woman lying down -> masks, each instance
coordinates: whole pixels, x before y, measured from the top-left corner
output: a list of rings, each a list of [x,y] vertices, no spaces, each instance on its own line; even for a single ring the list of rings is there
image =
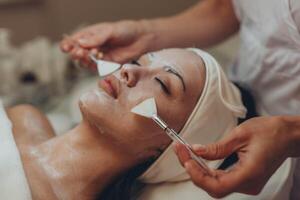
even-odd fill
[[[0,199],[23,200],[31,199],[38,200],[58,200],[123,199],[136,198],[144,200],[150,200],[167,199],[168,194],[173,199],[210,199],[203,190],[194,187],[172,150],[171,140],[153,121],[133,114],[130,110],[142,101],[151,97],[155,98],[159,115],[173,128],[191,143],[198,143],[205,144],[218,140],[231,130],[237,123],[237,118],[245,115],[245,109],[241,102],[239,92],[226,78],[216,61],[208,54],[196,49],[170,49],[147,54],[132,64],[127,64],[118,72],[99,82],[99,89],[83,94],[79,102],[79,107],[82,113],[83,119],[75,128],[60,136],[56,136],[45,116],[33,107],[25,105],[16,106],[5,110],[1,107],[0,171],[1,175]],[[140,187],[132,193],[134,182],[144,183],[144,187]],[[217,167],[221,162],[208,162],[210,167]]]

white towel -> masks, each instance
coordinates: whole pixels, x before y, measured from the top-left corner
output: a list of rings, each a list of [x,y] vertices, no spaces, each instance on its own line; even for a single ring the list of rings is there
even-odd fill
[[[12,131],[12,124],[8,118],[2,102],[0,100],[0,200],[30,200],[32,199],[30,190],[27,181],[23,167],[19,152],[15,143]]]

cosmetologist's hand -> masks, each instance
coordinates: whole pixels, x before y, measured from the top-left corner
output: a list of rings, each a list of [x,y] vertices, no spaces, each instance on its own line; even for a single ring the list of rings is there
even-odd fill
[[[89,58],[90,53],[96,54],[100,58],[117,62],[124,63],[138,57],[144,53],[150,50],[152,45],[155,38],[153,33],[150,31],[149,24],[145,20],[137,21],[131,21],[127,20],[123,21],[111,23],[101,23],[90,26],[83,29],[69,36],[64,37],[64,38],[61,42],[61,49],[65,52],[71,55],[72,59],[77,60],[84,64],[88,66],[92,66],[92,62]]]
[[[233,167],[226,171],[220,170],[213,170],[213,175],[206,175],[202,172],[201,168],[195,161],[191,159],[187,150],[182,144],[175,144],[175,150],[181,163],[186,169],[194,184],[203,189],[211,196],[217,198],[221,198],[231,193],[235,192],[256,195],[261,191],[269,179],[281,165],[287,157],[293,157],[300,156],[300,121],[299,117],[259,117],[248,120],[236,128],[223,139],[216,143],[204,146],[194,145],[193,148],[198,155],[208,160],[222,159],[228,156],[234,152],[238,153],[239,161]]]

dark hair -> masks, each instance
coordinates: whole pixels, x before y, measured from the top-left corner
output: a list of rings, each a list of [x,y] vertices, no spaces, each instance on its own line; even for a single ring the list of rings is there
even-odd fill
[[[143,188],[144,184],[135,179],[146,171],[155,160],[156,159],[151,159],[139,165],[138,165],[126,172],[126,173],[116,180],[111,184],[102,192],[97,196],[96,200],[132,200],[136,199],[139,194],[139,191]]]

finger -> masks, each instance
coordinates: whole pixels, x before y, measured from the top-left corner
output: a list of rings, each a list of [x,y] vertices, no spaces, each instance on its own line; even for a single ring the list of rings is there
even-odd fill
[[[97,48],[93,48],[89,50],[89,52],[88,56],[91,55],[95,56],[97,59],[103,59],[104,53]]]
[[[179,143],[177,143],[173,146],[175,146],[174,149],[175,147],[175,152],[177,155],[179,159],[181,165],[184,167],[184,163],[185,163],[189,160],[191,159],[190,153],[189,152],[185,146]]]
[[[89,37],[94,34],[95,34],[95,30],[97,30],[97,25],[93,25],[91,26],[85,27],[78,31],[77,31],[71,35],[71,37],[72,39],[77,41],[78,39],[82,38]]]
[[[72,40],[71,42],[68,38],[64,38],[60,43],[60,47],[63,52],[67,52],[71,51],[74,46]]]
[[[206,146],[205,145],[197,144],[193,144],[192,147],[193,151],[198,155],[201,155],[206,153]]]
[[[220,198],[225,196],[233,192],[253,193],[253,190],[257,190],[256,184],[251,184],[254,182],[250,180],[256,180],[260,178],[255,175],[255,165],[258,166],[252,162],[240,163],[236,164],[232,169],[228,171],[218,170],[214,170],[214,175],[212,176],[207,175],[201,171],[201,169],[195,161],[191,160],[185,163],[185,167],[193,182],[199,187],[203,189],[209,193],[212,197]],[[257,178],[253,179],[253,177],[254,176]],[[248,186],[251,185],[251,187]],[[253,181],[256,182],[258,181]]]
[[[145,36],[143,37],[138,39],[133,43],[130,45],[113,49],[110,51],[109,52],[109,57],[111,57],[113,61],[121,63],[125,63],[137,58],[141,56],[142,54],[147,52],[151,50],[149,45],[151,42],[151,37]]]
[[[84,68],[92,68],[91,65],[93,64],[89,62],[91,61],[84,59],[86,58],[83,58],[78,61],[82,64],[80,66]]]
[[[250,194],[253,193],[253,190],[257,190],[257,188],[259,181],[263,176],[260,174],[257,163],[253,162],[253,160],[249,161],[243,162],[245,163],[240,162],[233,167],[233,168],[226,172],[222,171],[217,171],[218,182],[220,186],[221,184],[223,188],[222,194],[223,193],[228,194],[233,192],[246,193]]]
[[[85,62],[85,64],[89,69],[93,71],[97,71],[97,65],[93,62],[88,59],[83,61]]]
[[[215,143],[209,144],[204,146],[200,145],[192,145],[193,149],[197,155],[202,157],[208,160],[213,160],[222,159],[229,156],[230,155],[245,145],[246,139],[241,136],[243,135],[239,135],[232,133],[228,135],[228,136],[221,140]]]
[[[217,179],[216,176],[212,175],[209,175],[203,171],[196,161],[192,160],[188,160],[184,165],[187,172],[190,175],[191,179],[195,185],[203,189],[211,195],[214,196],[216,192],[216,190],[215,190],[219,184],[216,184]],[[216,174],[216,172],[212,170],[212,174]]]
[[[108,56],[114,61],[120,63],[125,63],[137,58],[147,51],[147,50],[145,47],[145,43],[142,41],[138,40],[138,41],[134,43],[131,45],[124,47],[120,47],[113,49],[108,52],[109,55]]]
[[[71,50],[70,54],[72,58],[72,59],[76,60],[80,60],[80,59],[84,58],[85,54],[86,54],[86,50],[83,49],[79,47],[75,47]]]
[[[83,58],[85,54],[85,51],[87,51],[81,48],[76,48],[76,50],[75,54],[78,59]]]
[[[84,48],[93,48],[100,47],[106,43],[106,41],[108,41],[111,35],[111,31],[107,30],[103,31],[102,31],[96,34],[91,35],[88,37],[82,37],[77,40],[79,45]]]
[[[95,63],[95,61],[93,61],[90,57],[90,55],[92,55],[91,51],[86,49],[82,48],[83,52],[81,59],[88,63]]]
[[[187,172],[191,177],[192,180],[195,185],[201,188],[207,192],[208,192],[210,196],[217,198],[221,198],[227,195],[231,191],[227,190],[224,190],[222,183],[220,182],[219,181],[216,175],[213,176],[209,175],[202,171],[198,164],[193,160],[191,160],[186,163],[185,162],[185,167],[187,171]],[[217,171],[215,171],[211,170],[215,173],[213,174],[217,174]]]
[[[63,35],[63,40],[62,40],[60,45],[62,50],[66,52],[67,52],[71,51],[74,47],[78,46],[77,42],[70,36],[66,34]]]
[[[90,57],[91,54],[96,56],[98,60],[99,59],[102,58],[101,55],[103,53],[99,53],[96,49],[92,50],[82,49],[84,50],[84,54],[81,59],[90,70],[95,71],[96,71],[97,67],[97,65],[94,60],[93,61]]]
[[[68,52],[71,50],[72,50],[73,46],[72,44],[66,41],[62,41],[60,44],[60,47],[62,51],[67,53]]]
[[[83,55],[80,59],[81,64],[82,63],[84,67],[88,67],[90,70],[95,71],[97,68],[97,64],[95,62],[90,59],[89,54],[90,56],[90,51],[86,50],[87,49],[82,49],[83,51]]]

